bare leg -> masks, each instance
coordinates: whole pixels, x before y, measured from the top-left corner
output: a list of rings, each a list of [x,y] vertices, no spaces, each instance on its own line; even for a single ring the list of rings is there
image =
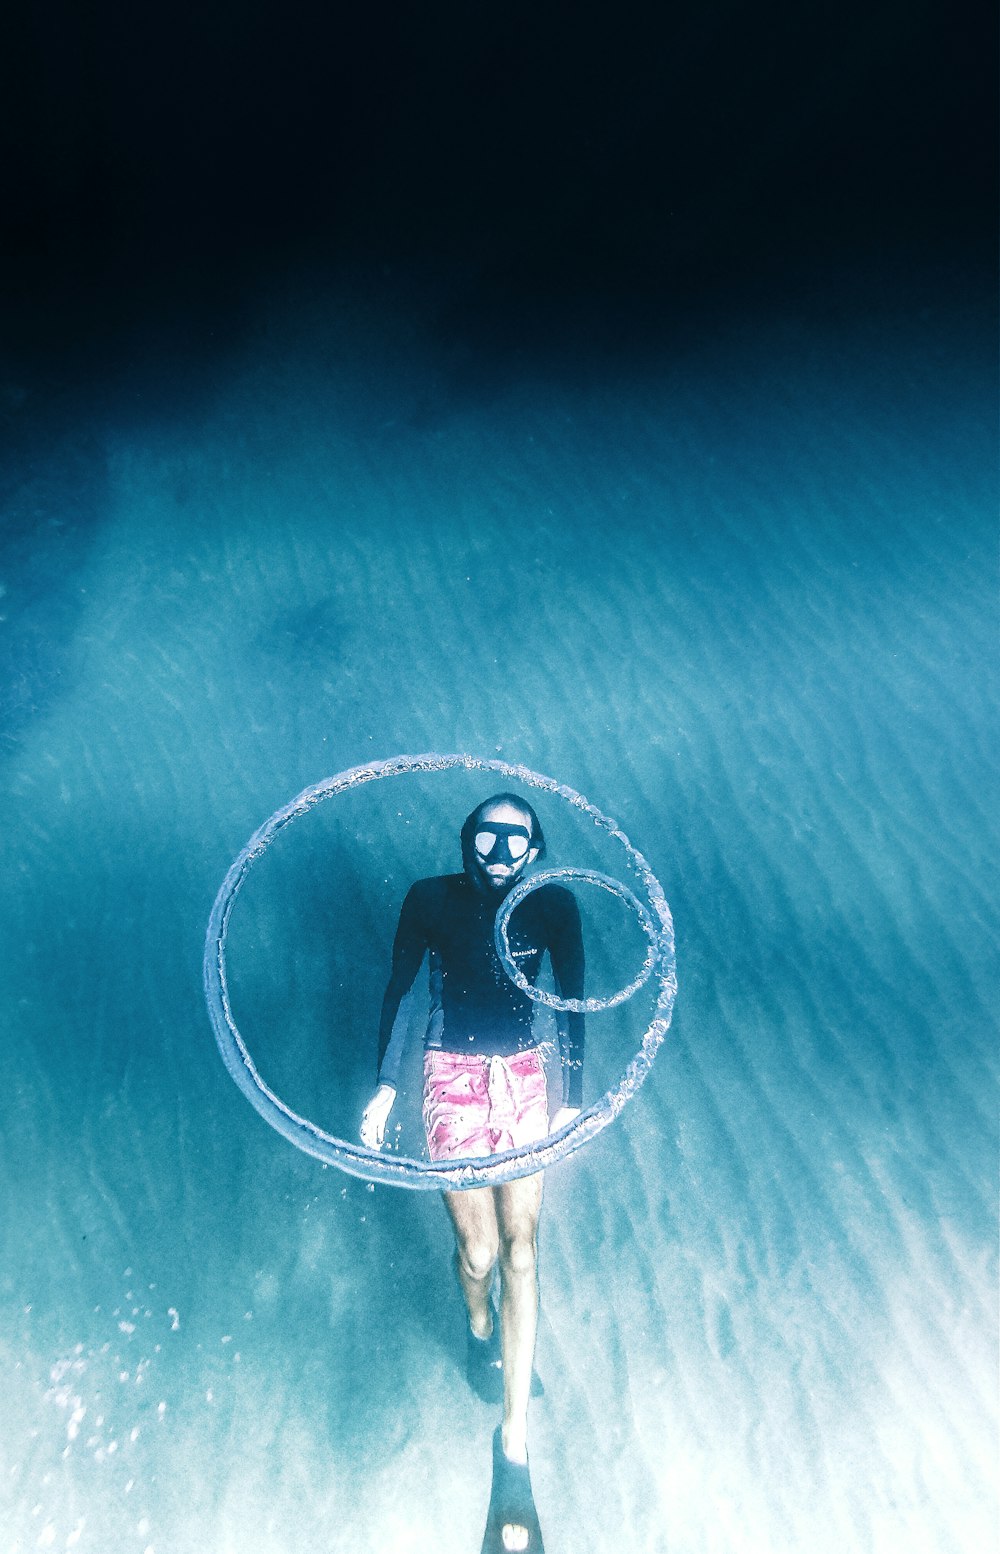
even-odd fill
[[[504,1385],[503,1447],[506,1457],[521,1463],[527,1462],[527,1416],[537,1324],[538,1294],[537,1265],[537,1230],[542,1198],[542,1177],[540,1173],[496,1188],[496,1206],[500,1240],[500,1257],[502,1286],[501,1321]],[[528,1534],[526,1529],[506,1524],[503,1530],[504,1546],[511,1551],[526,1548]]]
[[[500,1242],[501,1290],[501,1333],[504,1385],[504,1410],[502,1442],[505,1455],[513,1461],[527,1463],[527,1418],[537,1323],[538,1297],[537,1260],[537,1227],[541,1207],[543,1178],[540,1173],[495,1188],[496,1210]],[[505,1523],[502,1534],[505,1549],[515,1551],[527,1548],[528,1529]]]
[[[474,1334],[486,1338],[492,1330],[490,1287],[499,1251],[501,1274],[501,1344],[503,1359],[504,1406],[502,1438],[504,1454],[513,1461],[527,1463],[527,1413],[530,1394],[538,1310],[537,1232],[542,1196],[541,1173],[492,1189],[475,1189],[462,1193],[443,1194],[454,1227],[458,1249],[456,1263]],[[503,1546],[514,1554],[528,1547],[528,1528],[508,1522],[502,1528]]]
[[[480,1188],[462,1192],[444,1192],[443,1197],[454,1227],[457,1245],[456,1266],[468,1312],[471,1329],[477,1338],[484,1339],[492,1334],[493,1319],[490,1301],[490,1289],[499,1251],[499,1235],[493,1189]]]

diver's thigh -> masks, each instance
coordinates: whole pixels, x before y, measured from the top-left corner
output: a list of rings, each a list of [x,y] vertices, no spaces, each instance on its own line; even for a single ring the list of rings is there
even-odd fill
[[[505,1241],[517,1239],[534,1239],[541,1208],[543,1188],[543,1173],[538,1172],[494,1188],[496,1218],[501,1238]]]
[[[461,1241],[473,1241],[482,1240],[496,1246],[498,1235],[498,1225],[493,1188],[485,1187],[459,1191],[443,1191],[442,1195],[457,1237]]]

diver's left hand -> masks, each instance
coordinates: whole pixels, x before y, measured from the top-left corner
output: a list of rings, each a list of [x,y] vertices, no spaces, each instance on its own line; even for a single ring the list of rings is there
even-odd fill
[[[561,1106],[556,1112],[550,1121],[549,1134],[554,1134],[566,1127],[580,1115],[580,1107]]]

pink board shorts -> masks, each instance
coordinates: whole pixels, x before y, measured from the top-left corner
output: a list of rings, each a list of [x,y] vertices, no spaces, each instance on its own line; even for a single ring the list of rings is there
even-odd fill
[[[549,1129],[546,1077],[540,1050],[533,1048],[506,1058],[475,1056],[442,1051],[425,1052],[423,1117],[430,1157],[433,1161],[457,1158],[480,1157],[525,1146],[547,1136]]]

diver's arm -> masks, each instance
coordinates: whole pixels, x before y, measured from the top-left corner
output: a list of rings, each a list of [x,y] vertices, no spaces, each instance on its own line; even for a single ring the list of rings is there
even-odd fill
[[[427,947],[426,931],[417,886],[413,886],[407,895],[402,907],[393,947],[391,973],[383,999],[379,1028],[377,1075],[380,1084],[395,1087],[401,1053],[402,1043],[392,1041],[394,1026],[401,1002],[412,985]]]
[[[384,1138],[387,1121],[396,1097],[396,1081],[404,1042],[398,1038],[393,1042],[393,1029],[402,999],[410,989],[423,958],[427,938],[421,927],[422,914],[413,886],[404,901],[394,942],[390,977],[383,1000],[379,1029],[377,1089],[363,1112],[359,1131],[362,1142],[369,1148],[380,1149]]]
[[[549,952],[557,993],[560,998],[580,1000],[584,998],[585,961],[579,909],[575,899],[569,891],[561,889],[553,893],[555,898],[549,932]],[[565,1123],[579,1111],[582,1105],[582,1085],[585,1044],[585,1017],[581,1012],[560,1011],[558,1023],[562,1068],[562,1105],[553,1120],[553,1132]]]

